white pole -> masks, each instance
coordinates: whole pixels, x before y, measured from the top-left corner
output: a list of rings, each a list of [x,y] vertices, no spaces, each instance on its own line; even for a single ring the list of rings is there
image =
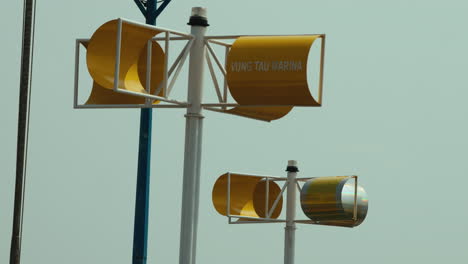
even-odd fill
[[[285,241],[284,258],[284,264],[294,264],[295,237],[295,232],[296,228],[294,220],[295,220],[296,200],[296,178],[298,170],[297,165],[297,161],[293,160],[289,160],[287,168],[287,190],[286,213]]]
[[[188,88],[188,100],[189,107],[187,108],[185,146],[183,181],[181,223],[179,264],[195,264],[199,199],[199,187],[202,135],[203,119],[201,103],[202,101],[203,76],[205,57],[205,42],[204,38],[207,25],[206,8],[194,7],[190,18],[191,32],[194,38],[190,53]]]

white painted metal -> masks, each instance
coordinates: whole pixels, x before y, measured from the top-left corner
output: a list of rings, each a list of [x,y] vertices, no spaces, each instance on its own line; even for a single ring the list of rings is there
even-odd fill
[[[132,108],[136,108],[140,109],[143,108],[147,108],[145,104],[130,104],[100,105],[89,104],[87,105],[80,105],[80,104],[73,108],[78,109],[121,109],[125,108],[127,109]],[[173,104],[155,104],[148,107],[151,108],[157,108],[161,109],[170,108],[187,108],[188,104],[183,104],[179,105]]]
[[[287,182],[287,186],[286,213],[286,221],[285,234],[284,257],[284,264],[294,264],[295,235],[296,225],[295,227],[296,204],[296,180],[297,172],[293,170],[287,172],[288,181]],[[297,167],[297,161],[291,159],[288,163],[288,167]]]
[[[216,55],[214,51],[208,42],[209,41],[205,41],[207,47],[209,51],[219,68],[223,75],[226,77],[226,71],[224,67]]]
[[[196,256],[197,227],[198,221],[199,193],[199,187],[202,139],[203,116],[201,102],[202,102],[203,76],[205,60],[205,42],[204,38],[206,31],[206,27],[194,25],[191,28],[191,32],[194,37],[193,44],[191,48],[189,66],[188,99],[189,107],[187,108],[186,121],[185,151],[184,158],[183,186],[182,195],[181,225],[180,240],[179,264],[195,264]],[[200,16],[206,12],[205,8],[193,7],[191,13]]]
[[[210,41],[208,42],[216,44],[227,47],[231,47],[232,45],[232,44],[216,40],[212,39],[207,39],[207,41]]]
[[[222,102],[223,98],[221,94],[221,93],[216,75],[210,58],[208,53],[206,53],[206,59],[207,63],[213,83],[218,99],[219,102]]]
[[[169,95],[172,90],[173,87],[182,67],[183,66],[188,55],[190,53],[194,42],[193,39],[189,41],[187,48],[182,56],[177,68],[167,89],[167,94]]]
[[[147,43],[147,50],[146,65],[147,69],[146,74],[146,89],[147,93],[151,93],[151,74],[152,54],[152,42],[150,39]],[[144,104],[148,107],[151,106],[151,105],[153,101],[151,99],[147,99],[145,100],[146,104]],[[155,94],[157,95],[158,93],[156,92]]]
[[[118,92],[119,81],[120,65],[121,46],[122,28],[122,19],[118,19],[117,29],[116,48],[116,56],[114,72],[114,85],[113,90],[117,92]]]
[[[75,73],[74,80],[74,98],[73,102],[74,108],[77,108],[78,104],[78,93],[79,75],[79,66],[80,48],[80,42],[77,38],[75,45],[75,70],[74,75]]]
[[[228,91],[228,86],[227,79],[225,76],[224,80],[224,84],[223,97],[223,102],[226,103],[227,103]],[[229,55],[230,48],[228,47],[226,47],[225,52],[225,65],[227,65],[228,53]],[[225,107],[221,108],[224,110],[227,108]]]
[[[145,94],[128,90],[118,88],[117,87],[116,92],[121,93],[128,94],[136,96],[143,97],[151,99],[158,100],[165,102],[181,105],[187,105],[187,103],[186,102],[182,102],[175,100],[168,99],[164,97],[154,95],[150,94]]]
[[[166,32],[165,41],[165,48],[164,53],[165,51],[164,69],[164,80],[162,84],[163,86],[163,95],[167,97],[167,93],[168,77],[168,69],[167,71],[169,54],[169,49],[170,33],[168,32]],[[155,94],[158,94],[159,90],[158,92]]]
[[[189,34],[182,32],[169,29],[161,27],[158,27],[142,23],[127,19],[123,18],[118,18],[119,21],[120,19],[123,23],[127,24],[136,25],[143,28],[152,29],[158,30],[162,32],[170,32],[170,33],[175,35],[187,37],[191,38],[193,37]]]

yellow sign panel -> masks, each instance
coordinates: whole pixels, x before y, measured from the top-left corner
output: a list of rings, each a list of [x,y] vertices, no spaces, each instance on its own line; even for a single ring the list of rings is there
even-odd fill
[[[263,218],[267,218],[267,210],[269,211],[273,206],[275,200],[281,191],[280,187],[273,181],[268,181],[268,197],[267,194],[267,183],[263,177],[250,176],[235,174],[228,175],[227,173],[220,176],[217,180],[213,188],[212,195],[213,204],[218,213],[222,215],[228,215],[228,200],[229,202],[229,215]],[[282,196],[275,209],[271,214],[270,218],[276,219],[280,215],[282,208]]]
[[[111,91],[114,87],[114,75],[116,59],[116,45],[118,26],[117,28],[118,20],[113,20],[104,24],[96,30],[87,45],[87,64],[89,72],[94,81],[93,90],[86,104],[141,104],[145,102],[145,99],[127,95],[122,95]],[[122,30],[121,48],[120,57],[119,88],[141,93],[147,93],[145,87],[146,82],[147,60],[147,49],[148,41],[161,31],[132,24],[122,23]],[[156,89],[163,79],[165,55],[159,44],[154,41],[152,42],[151,67],[151,92],[154,93]],[[162,91],[158,96],[163,96]],[[104,89],[110,89],[108,92]]]
[[[239,37],[233,44],[228,55],[226,68],[227,76],[227,81],[231,95],[240,105],[269,105],[277,107],[237,107],[225,112],[268,121],[278,119],[285,115],[295,106],[320,106],[320,102],[312,96],[307,81],[307,61],[310,49],[315,40],[322,35],[312,35],[310,36],[263,36]]]

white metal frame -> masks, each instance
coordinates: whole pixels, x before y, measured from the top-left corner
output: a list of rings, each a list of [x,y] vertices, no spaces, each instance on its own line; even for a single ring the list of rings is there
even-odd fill
[[[228,172],[228,181],[227,186],[226,215],[229,224],[243,224],[266,223],[277,223],[286,222],[286,219],[271,219],[270,217],[276,208],[279,201],[285,192],[287,193],[287,187],[289,182],[287,177],[267,176],[264,175],[248,174],[233,172]],[[266,180],[265,207],[265,211],[267,212],[267,217],[250,217],[238,215],[234,215],[230,214],[231,186],[231,174],[242,176],[258,177]],[[276,198],[270,210],[268,210],[269,181],[284,181],[284,185],[281,187],[281,191]],[[353,219],[351,220],[357,221],[357,196],[358,180],[358,176],[354,175],[348,177],[348,179],[354,179],[355,186],[354,201],[354,206]],[[318,177],[307,177],[305,178],[297,178],[294,180],[299,194],[299,196],[302,189],[299,183],[302,182],[306,182],[306,181]],[[301,219],[297,220],[294,220],[294,223],[305,224],[319,224],[321,223],[308,219],[306,220]],[[242,221],[242,219],[257,220],[255,221]]]
[[[189,103],[172,99],[169,97],[182,68],[190,52],[194,36],[190,34],[159,27],[143,24],[126,19],[119,18],[117,23],[116,58],[113,91],[143,97],[147,99],[145,104],[93,105],[87,105],[78,103],[79,81],[80,45],[89,41],[89,39],[76,39],[75,48],[74,108],[79,109],[114,108],[187,108]],[[119,82],[120,62],[122,31],[123,24],[137,25],[146,28],[155,29],[164,32],[164,37],[156,37],[149,41],[147,53],[147,80],[146,85],[147,93],[140,93],[119,88]],[[205,109],[218,112],[222,112],[233,107],[254,107],[295,106],[293,105],[243,105],[233,102],[228,102],[229,92],[225,66],[227,62],[227,58],[232,44],[221,40],[234,40],[240,37],[249,36],[273,36],[271,35],[225,35],[221,36],[205,36],[206,56],[206,61],[218,101],[214,103],[202,103],[201,106]],[[149,58],[151,58],[151,49],[152,41],[160,41],[164,41],[165,60],[164,65],[165,70],[163,80],[156,90],[152,95],[149,90],[151,79],[151,64]],[[320,72],[318,88],[318,103],[322,102],[323,81],[325,45],[325,34],[303,34],[298,36],[318,36],[322,39],[320,61]],[[169,69],[168,62],[169,55],[170,41],[186,40],[187,42],[185,46],[179,54]],[[222,46],[225,48],[225,59],[222,63],[216,54],[211,44]],[[222,75],[222,87],[219,83],[215,69],[216,67]],[[164,102],[160,104],[153,104],[154,99]],[[164,96],[156,96],[164,88]]]
[[[114,84],[113,91],[143,97],[147,99],[145,104],[132,104],[106,105],[102,104],[90,105],[81,104],[78,102],[79,88],[80,45],[89,42],[90,39],[81,38],[76,40],[75,47],[75,66],[74,89],[74,108],[79,109],[114,108],[184,108],[188,107],[188,103],[175,100],[168,98],[171,92],[189,53],[193,42],[193,35],[164,28],[143,24],[119,17],[117,25],[116,54],[116,59],[114,71]],[[120,57],[121,51],[122,28],[124,24],[136,25],[145,28],[155,29],[164,32],[165,37],[156,37],[148,41],[147,58],[147,80],[145,86],[147,93],[139,93],[119,88]],[[163,80],[156,90],[154,94],[150,94],[151,75],[151,46],[153,41],[160,41],[163,40],[165,48],[164,75]],[[177,41],[180,40],[187,40],[186,44],[169,69],[168,68],[168,63],[170,44],[171,41]],[[153,100],[158,100],[169,104],[159,104],[153,105]],[[164,89],[164,96],[157,96],[161,90]]]

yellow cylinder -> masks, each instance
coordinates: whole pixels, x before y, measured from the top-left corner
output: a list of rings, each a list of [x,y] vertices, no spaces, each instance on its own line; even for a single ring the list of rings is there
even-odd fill
[[[333,177],[320,177],[311,179],[306,182],[302,188],[300,197],[302,210],[306,216],[318,224],[327,225],[351,227],[357,226],[363,222],[367,214],[368,206],[367,194],[362,187],[358,186],[356,192],[355,183],[349,181],[353,177],[345,176],[335,176]]]
[[[313,97],[309,89],[309,85],[307,81],[307,62],[311,46],[320,35],[310,36],[253,36],[239,37],[233,44],[228,54],[226,68],[226,77],[231,96],[241,105],[272,105],[257,107],[237,107],[224,111],[227,113],[268,121],[279,119],[289,113],[294,106],[321,106],[320,102]]]
[[[113,90],[114,86],[114,78],[115,74],[117,29],[118,20],[111,20],[102,25],[96,30],[87,44],[87,62],[88,70],[95,83],[91,96],[88,100],[87,104],[141,104],[145,102],[145,99],[127,95],[123,96],[112,96],[110,92],[107,92],[101,89]],[[161,31],[132,24],[123,23],[120,55],[119,85],[119,89],[142,93],[146,93],[147,49],[148,41]],[[162,49],[157,42],[152,41],[151,72],[151,85],[150,90],[153,95],[156,89],[163,79],[165,55]],[[162,91],[158,95],[163,96]],[[113,97],[111,100],[106,97]]]
[[[275,200],[281,191],[280,187],[273,181],[268,181],[268,193],[267,190],[267,183],[264,177],[240,175],[241,174],[231,174],[227,173],[220,176],[215,183],[212,193],[212,198],[213,204],[217,212],[226,216],[228,215],[228,193],[229,195],[229,215],[243,216],[248,217],[263,218],[267,218],[267,210],[270,211],[273,205]],[[282,208],[282,197],[281,197],[275,209],[271,214],[270,218],[275,219],[280,215]],[[230,188],[228,191],[228,181],[230,181]]]

